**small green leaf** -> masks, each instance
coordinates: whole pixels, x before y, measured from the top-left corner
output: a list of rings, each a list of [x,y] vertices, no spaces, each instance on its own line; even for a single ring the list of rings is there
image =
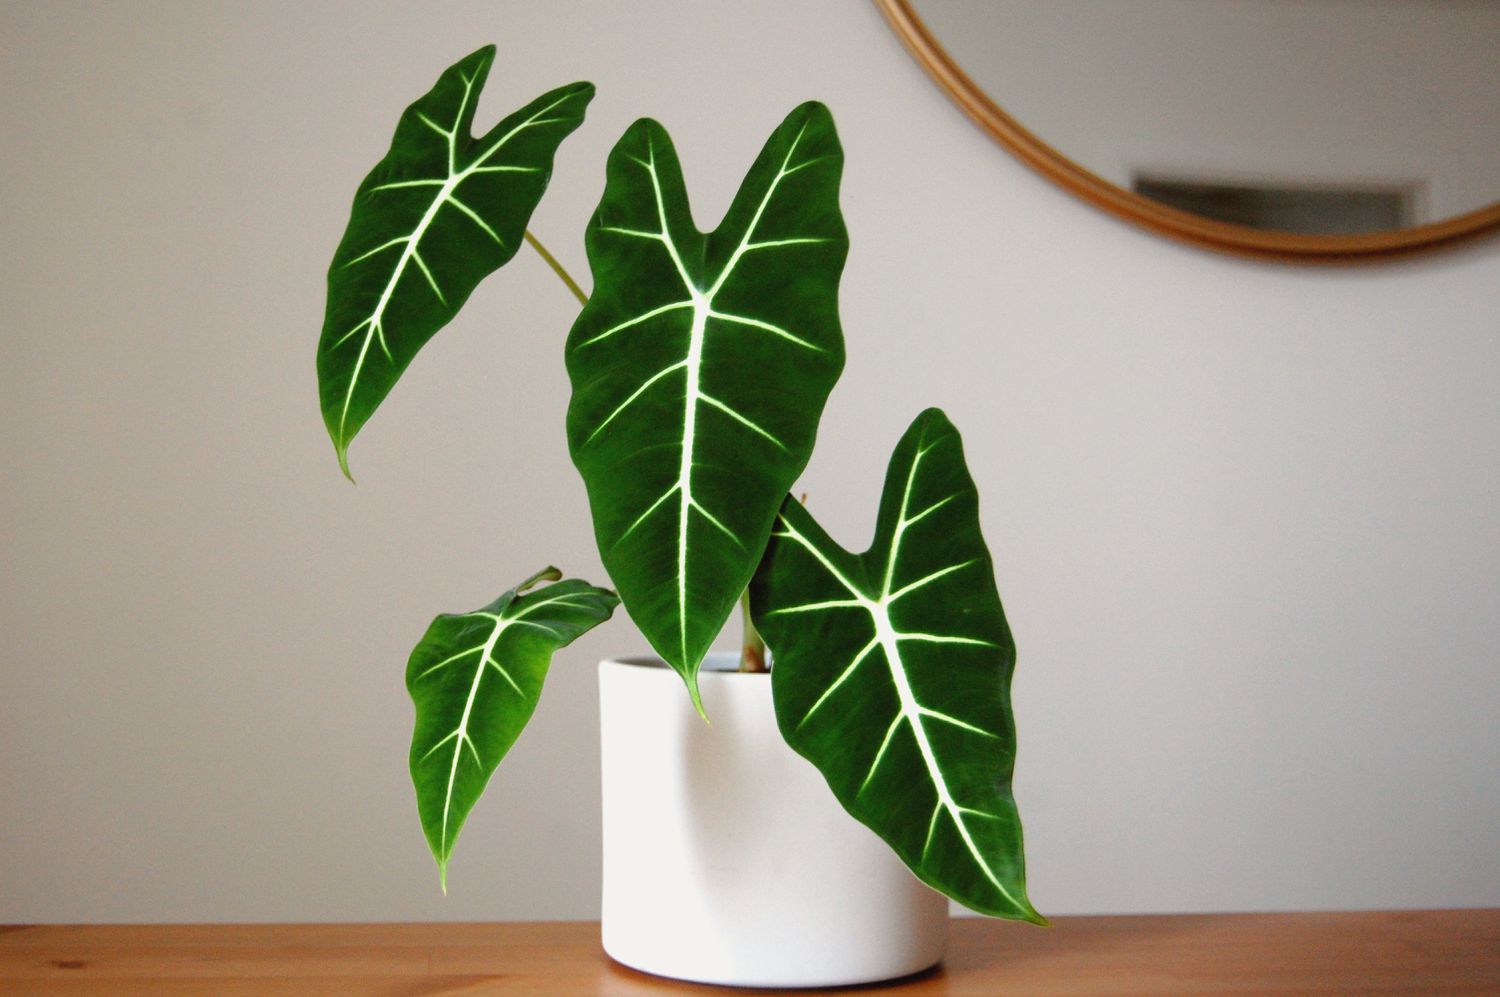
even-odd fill
[[[848,812],[880,835],[924,882],[979,912],[1043,923],[1026,897],[1021,825],[1010,787],[1016,748],[1009,688],[1016,653],[979,526],[976,489],[964,462],[959,434],[941,412],[931,408],[918,417],[897,446],[888,468],[873,546],[860,556],[838,547],[795,499],[786,499],[751,592],[755,622],[773,653],[772,684],[778,724],[787,742],[820,769]]]
[[[528,221],[548,183],[557,146],[579,125],[595,88],[582,81],[551,91],[500,122],[481,139],[470,134],[475,108],[496,52],[488,45],[446,70],[430,92],[406,109],[397,126],[389,151],[359,186],[347,228],[329,269],[327,307],[317,360],[322,411],[344,473],[348,475],[347,450],[352,439],[384,399],[421,347],[455,316],[479,282],[516,255]]]
[[[697,705],[697,669],[755,570],[782,497],[807,463],[824,403],[843,366],[844,349],[837,311],[837,286],[849,245],[837,201],[843,157],[831,116],[821,104],[807,103],[794,110],[766,142],[718,229],[706,236],[694,226],[678,159],[665,129],[647,118],[632,124],[610,155],[604,195],[586,233],[595,291],[568,336],[567,364],[573,388],[567,423],[571,454],[587,486],[600,555],[631,616],[659,654],[683,676]]]
[[[610,616],[618,601],[614,593],[571,578],[521,595],[536,582],[561,578],[556,568],[548,568],[475,612],[437,617],[410,656],[406,682],[417,711],[409,762],[421,821],[446,891],[446,869],[458,833],[489,778],[532,715],[553,653]]]

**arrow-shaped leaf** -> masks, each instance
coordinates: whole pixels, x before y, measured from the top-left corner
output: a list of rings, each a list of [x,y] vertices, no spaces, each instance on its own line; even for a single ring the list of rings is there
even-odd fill
[[[1016,652],[993,578],[993,565],[980,532],[975,487],[964,462],[959,434],[941,412],[932,408],[920,415],[900,441],[889,465],[873,546],[858,556],[840,549],[794,499],[785,501],[752,591],[755,623],[773,652],[772,683],[779,727],[788,743],[821,770],[844,808],[883,837],[922,880],[977,911],[1041,922],[1025,895],[1021,826],[1010,787],[1016,744],[1008,690]]]
[[[512,258],[522,242],[526,225],[547,184],[558,144],[581,123],[594,86],[580,82],[549,92],[503,120],[481,139],[470,135],[475,107],[496,52],[488,45],[446,70],[431,91],[404,111],[389,150],[358,188],[349,224],[328,271],[328,300],[317,362],[323,416],[346,475],[348,446],[421,347],[454,317],[479,281]]]
[[[446,890],[446,869],[458,832],[494,770],[533,713],[553,653],[610,616],[619,599],[611,592],[571,578],[521,595],[539,581],[561,578],[556,568],[548,568],[479,611],[437,617],[410,656],[406,683],[417,710],[409,762],[421,820]]]
[[[666,131],[652,120],[637,121],[609,156],[605,193],[586,234],[595,291],[567,340],[567,365],[574,389],[567,420],[570,450],[588,489],[600,555],[632,618],[661,655],[684,676],[696,704],[698,665],[754,572],[782,497],[801,472],[810,454],[823,405],[843,366],[843,344],[837,313],[837,286],[849,245],[837,202],[843,154],[829,112],[813,102],[795,109],[764,145],[719,228],[705,237],[693,224],[678,159]]]

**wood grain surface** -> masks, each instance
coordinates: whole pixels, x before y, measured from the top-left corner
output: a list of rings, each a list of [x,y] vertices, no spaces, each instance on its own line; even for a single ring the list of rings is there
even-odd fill
[[[896,997],[1028,995],[1343,994],[1500,995],[1500,909],[1451,911],[1080,917],[1058,917],[1050,928],[976,919],[955,919],[947,957],[937,970],[878,987],[812,991],[824,994],[876,992]],[[734,990],[659,980],[613,964],[600,950],[596,923],[423,924],[59,925],[0,927],[0,995],[432,995],[487,994],[584,997],[588,995],[733,994]]]

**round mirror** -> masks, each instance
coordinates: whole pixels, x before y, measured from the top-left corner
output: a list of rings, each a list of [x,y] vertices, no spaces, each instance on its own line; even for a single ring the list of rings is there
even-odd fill
[[[1281,258],[1322,259],[1396,254],[1452,242],[1500,228],[1500,2],[1489,0],[875,0],[910,50],[964,111],[1031,166],[1093,202],[1155,230],[1220,249]]]

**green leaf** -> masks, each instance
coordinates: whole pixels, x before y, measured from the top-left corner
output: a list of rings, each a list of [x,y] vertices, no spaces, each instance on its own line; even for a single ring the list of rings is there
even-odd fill
[[[421,820],[446,890],[446,868],[459,830],[490,777],[533,713],[553,653],[609,617],[618,601],[614,593],[571,578],[521,595],[538,581],[560,579],[557,569],[547,568],[478,611],[437,617],[410,656],[406,682],[417,711],[409,761]]]
[[[530,217],[546,187],[557,145],[580,124],[595,88],[581,81],[549,92],[503,120],[481,139],[470,135],[475,107],[496,52],[488,45],[446,70],[430,92],[406,109],[397,126],[390,150],[358,187],[350,221],[329,269],[327,306],[317,362],[323,416],[346,476],[348,446],[421,347],[453,318],[481,280],[516,255]]]
[[[778,724],[787,742],[821,770],[843,807],[886,840],[921,880],[981,913],[1043,922],[1026,897],[1021,826],[1010,786],[1016,745],[1008,690],[1016,653],[995,584],[991,559],[980,532],[975,487],[966,467],[958,432],[940,411],[931,408],[918,417],[899,443],[888,468],[873,546],[860,556],[838,547],[795,500],[787,498],[751,591],[756,624],[773,652],[772,683]]]
[[[571,454],[587,486],[600,555],[632,618],[663,658],[682,674],[697,705],[697,668],[754,572],[782,498],[809,458],[823,405],[843,366],[843,346],[837,311],[837,286],[849,245],[837,201],[843,157],[831,116],[821,104],[807,103],[792,112],[765,144],[718,229],[705,237],[693,224],[679,163],[670,139],[660,124],[643,118],[629,128],[609,157],[606,190],[586,234],[595,291],[567,340],[567,364],[573,387],[567,425]]]

